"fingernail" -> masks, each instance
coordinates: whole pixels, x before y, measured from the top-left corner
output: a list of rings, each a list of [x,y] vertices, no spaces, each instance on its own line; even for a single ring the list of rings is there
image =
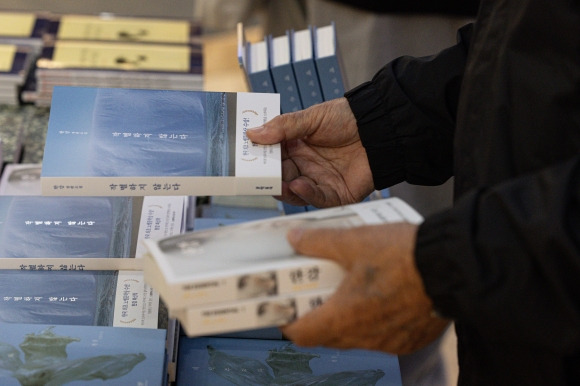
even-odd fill
[[[265,128],[263,125],[261,126],[255,127],[247,129],[248,131],[252,131],[254,133],[258,133],[262,132]]]
[[[288,241],[292,244],[294,244],[298,242],[301,238],[304,232],[303,229],[299,228],[293,228],[288,231],[287,236]]]

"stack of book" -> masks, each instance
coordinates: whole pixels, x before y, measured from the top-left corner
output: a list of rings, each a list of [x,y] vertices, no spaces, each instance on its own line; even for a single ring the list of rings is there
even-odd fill
[[[35,68],[36,93],[32,97],[38,106],[49,106],[54,85],[184,90],[201,90],[203,86],[203,70],[200,25],[186,20],[118,17],[106,14],[101,16],[73,15],[52,16],[43,35],[43,46]]]
[[[285,324],[306,313],[324,302],[341,282],[343,275],[342,267],[330,261],[296,255],[286,240],[286,233],[290,227],[338,227],[343,228],[369,224],[403,221],[418,223],[422,221],[421,216],[399,198],[388,198],[340,207],[251,221],[204,230],[188,232],[171,237],[145,241],[147,252],[144,262],[145,279],[158,291],[170,314],[180,321],[188,336],[197,336],[270,327]]]
[[[17,105],[21,102],[19,96],[21,90],[24,86],[27,77],[42,44],[42,34],[48,23],[47,15],[30,13],[4,12],[0,12],[0,104],[7,105]]]
[[[310,27],[299,31],[290,30],[284,35],[275,37],[267,36],[263,41],[253,42],[248,42],[245,36],[243,24],[239,23],[238,28],[238,61],[245,74],[250,90],[258,92],[278,92],[281,97],[281,112],[286,113],[300,110],[322,102],[340,97],[344,94],[346,82],[341,67],[340,53],[337,42],[335,25],[334,23],[321,27]]]

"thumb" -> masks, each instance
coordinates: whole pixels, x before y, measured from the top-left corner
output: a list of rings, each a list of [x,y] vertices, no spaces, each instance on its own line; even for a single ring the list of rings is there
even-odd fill
[[[310,123],[309,112],[306,110],[301,110],[296,112],[283,114],[276,117],[261,126],[248,129],[246,133],[249,139],[256,144],[273,144],[288,140],[303,138],[308,135],[314,130]]]

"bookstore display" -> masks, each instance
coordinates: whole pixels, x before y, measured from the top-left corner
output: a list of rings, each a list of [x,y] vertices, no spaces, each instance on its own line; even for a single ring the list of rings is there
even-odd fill
[[[421,222],[421,217],[403,201],[380,194],[371,196],[361,204],[322,210],[289,207],[271,197],[281,193],[281,146],[253,145],[244,133],[281,113],[296,111],[343,94],[345,86],[334,24],[265,37],[255,42],[246,41],[243,24],[237,29],[237,59],[250,92],[204,91],[203,32],[199,23],[188,20],[102,15],[0,12],[0,384],[141,384],[145,385],[232,384],[337,384],[402,385],[397,356],[364,350],[338,350],[296,347],[284,337],[279,327],[303,315],[330,298],[344,275],[341,267],[328,261],[296,255],[284,237],[292,225],[346,227],[396,221]]]

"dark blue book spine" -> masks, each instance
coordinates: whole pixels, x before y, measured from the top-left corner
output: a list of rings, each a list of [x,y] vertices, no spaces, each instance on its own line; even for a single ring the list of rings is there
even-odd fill
[[[323,97],[319,82],[318,75],[315,65],[314,60],[304,60],[293,62],[293,66],[303,107],[306,108],[319,103],[323,102]]]
[[[287,64],[270,68],[276,90],[280,94],[281,112],[283,113],[294,112],[302,109],[303,108],[299,93],[295,76],[291,65]]]
[[[336,55],[316,59],[316,64],[317,68],[324,100],[327,101],[343,96],[345,91],[340,66]]]

